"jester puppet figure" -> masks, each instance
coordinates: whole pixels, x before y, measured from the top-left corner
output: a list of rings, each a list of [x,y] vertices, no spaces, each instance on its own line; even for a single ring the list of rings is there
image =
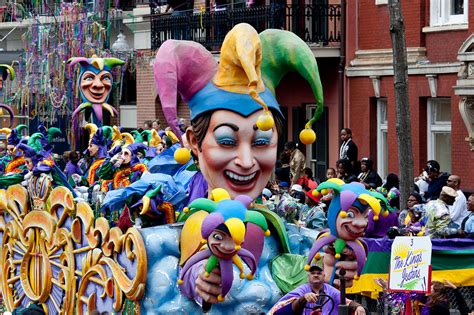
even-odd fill
[[[176,134],[180,134],[177,124],[176,96],[178,91],[191,108],[191,127],[186,130],[186,137],[202,173],[208,184],[209,193],[216,188],[224,188],[233,198],[244,193],[254,199],[261,193],[269,179],[276,161],[278,137],[284,119],[274,95],[275,88],[286,73],[293,71],[300,73],[311,85],[319,108],[323,103],[322,88],[315,59],[307,45],[292,33],[276,30],[268,30],[259,35],[249,24],[239,24],[230,31],[223,43],[219,67],[210,53],[197,43],[171,40],[164,43],[159,50],[154,64],[155,78],[164,113],[168,123]],[[217,303],[221,288],[214,283],[222,283],[219,273],[211,273],[211,277],[205,277],[204,266],[196,264],[183,274],[182,294],[198,301]],[[196,212],[186,220],[181,236],[181,265],[196,254],[201,247],[200,227],[206,216],[205,212]],[[255,257],[258,263],[263,245],[263,230],[248,223],[242,248],[248,249]],[[284,251],[289,252],[287,235],[281,220],[265,208],[248,210],[261,212],[273,227]],[[211,195],[210,199],[219,200]],[[356,267],[352,266],[354,275]]]
[[[98,58],[95,54],[90,58],[78,57],[74,57],[69,60],[71,67],[78,63],[80,64],[80,73],[78,79],[78,84],[83,103],[76,108],[72,116],[73,120],[77,119],[78,113],[88,108],[92,108],[92,122],[102,127],[103,113],[103,109],[107,110],[112,117],[118,114],[117,110],[107,103],[111,91],[113,86],[113,77],[111,72],[113,67],[118,65],[122,65],[126,62],[116,58]]]

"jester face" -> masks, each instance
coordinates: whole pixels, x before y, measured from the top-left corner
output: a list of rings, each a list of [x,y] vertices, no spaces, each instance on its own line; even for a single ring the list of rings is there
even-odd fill
[[[84,100],[94,104],[100,104],[105,103],[110,93],[112,86],[112,75],[109,71],[103,70],[97,73],[90,70],[86,70],[83,74],[80,80],[81,93]]]
[[[95,144],[91,143],[88,148],[89,154],[92,157],[96,156],[98,152],[99,148],[99,146]]]
[[[121,163],[125,164],[129,164],[132,158],[132,154],[130,150],[128,148],[124,148],[122,149],[121,158],[124,161]]]
[[[366,228],[368,224],[368,218],[369,208],[362,212],[360,209],[352,205],[347,211],[347,216],[338,216],[336,222],[337,233],[340,238],[346,240],[351,240],[356,239],[363,236]]]
[[[208,245],[211,252],[217,257],[221,259],[230,259],[237,253],[236,246],[235,242],[229,234],[219,229],[217,229],[212,232],[208,238]]]

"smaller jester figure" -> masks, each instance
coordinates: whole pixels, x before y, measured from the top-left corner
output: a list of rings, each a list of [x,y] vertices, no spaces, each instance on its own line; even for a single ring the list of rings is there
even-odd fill
[[[373,220],[377,221],[381,210],[380,202],[360,183],[355,183],[345,184],[341,179],[331,179],[317,186],[317,191],[321,192],[324,196],[330,188],[334,195],[328,210],[328,221],[329,231],[320,234],[310,250],[307,263],[305,267],[308,271],[313,259],[321,259],[320,251],[324,246],[329,245],[334,246],[336,263],[340,260],[343,250],[347,245],[354,253],[357,263],[357,273],[354,277],[356,280],[360,275],[366,260],[366,246],[360,238],[364,236],[368,221],[368,213],[370,209],[374,212]],[[329,282],[332,284],[335,276],[336,268],[334,268]],[[383,215],[389,214],[384,212]]]
[[[192,212],[203,210],[209,213],[205,218],[201,226],[202,244],[207,244],[207,248],[205,248],[195,254],[186,262],[181,271],[181,275],[178,284],[183,284],[183,277],[190,268],[201,261],[208,259],[205,268],[205,276],[209,276],[213,269],[219,267],[220,269],[222,280],[221,286],[222,290],[217,299],[224,302],[224,298],[231,288],[233,280],[233,263],[237,266],[240,271],[240,279],[245,278],[244,270],[242,260],[247,264],[250,269],[250,274],[246,275],[248,280],[252,280],[256,271],[257,265],[254,255],[249,251],[242,247],[246,231],[246,227],[245,223],[250,222],[259,226],[264,232],[266,236],[271,235],[265,218],[262,214],[255,211],[248,211],[247,208],[251,203],[251,198],[244,195],[239,195],[234,200],[228,199],[224,199],[217,202],[204,198],[200,198],[193,201],[184,212]],[[211,195],[222,194],[221,189],[214,189]]]
[[[90,58],[80,57],[74,57],[68,60],[71,67],[78,63],[79,63],[81,68],[78,80],[78,84],[83,103],[78,106],[73,113],[72,118],[74,121],[77,117],[78,113],[88,108],[92,108],[93,112],[93,122],[98,125],[102,125],[103,113],[103,109],[107,110],[110,114],[113,117],[118,114],[117,110],[107,103],[111,91],[113,86],[113,77],[111,71],[114,66],[126,64],[125,62],[116,58],[100,58],[94,55]]]

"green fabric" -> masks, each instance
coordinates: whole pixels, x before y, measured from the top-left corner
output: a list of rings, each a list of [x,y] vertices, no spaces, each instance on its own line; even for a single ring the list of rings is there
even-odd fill
[[[109,180],[113,179],[114,173],[115,175],[116,168],[115,168],[113,163],[108,160],[109,161],[105,161],[99,168],[96,173],[99,179],[105,180]]]
[[[272,277],[275,282],[280,290],[285,294],[293,290],[297,287],[308,282],[308,274],[304,268],[307,261],[307,257],[305,256],[294,254],[283,254],[274,258],[271,262],[271,271]]]
[[[13,175],[8,175],[0,176],[0,188],[6,188],[13,185],[21,183],[24,179],[24,175],[20,174],[11,174]]]

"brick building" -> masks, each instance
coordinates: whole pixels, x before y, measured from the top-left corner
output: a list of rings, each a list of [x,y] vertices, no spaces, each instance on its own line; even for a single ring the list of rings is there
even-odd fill
[[[472,0],[407,0],[402,2],[402,8],[405,24],[408,61],[409,87],[409,95],[415,175],[421,171],[427,160],[435,159],[440,162],[442,171],[460,175],[462,180],[462,190],[474,192],[474,142],[473,138],[474,118],[474,109],[472,97],[474,93],[474,85],[469,78],[473,73],[470,63],[474,38],[470,37],[474,30],[474,4]],[[389,15],[387,0],[360,0],[347,2],[347,59],[345,85],[345,124],[353,130],[355,142],[359,145],[359,157],[369,156],[375,161],[379,173],[383,176],[398,169],[392,58],[392,47],[389,29]]]

